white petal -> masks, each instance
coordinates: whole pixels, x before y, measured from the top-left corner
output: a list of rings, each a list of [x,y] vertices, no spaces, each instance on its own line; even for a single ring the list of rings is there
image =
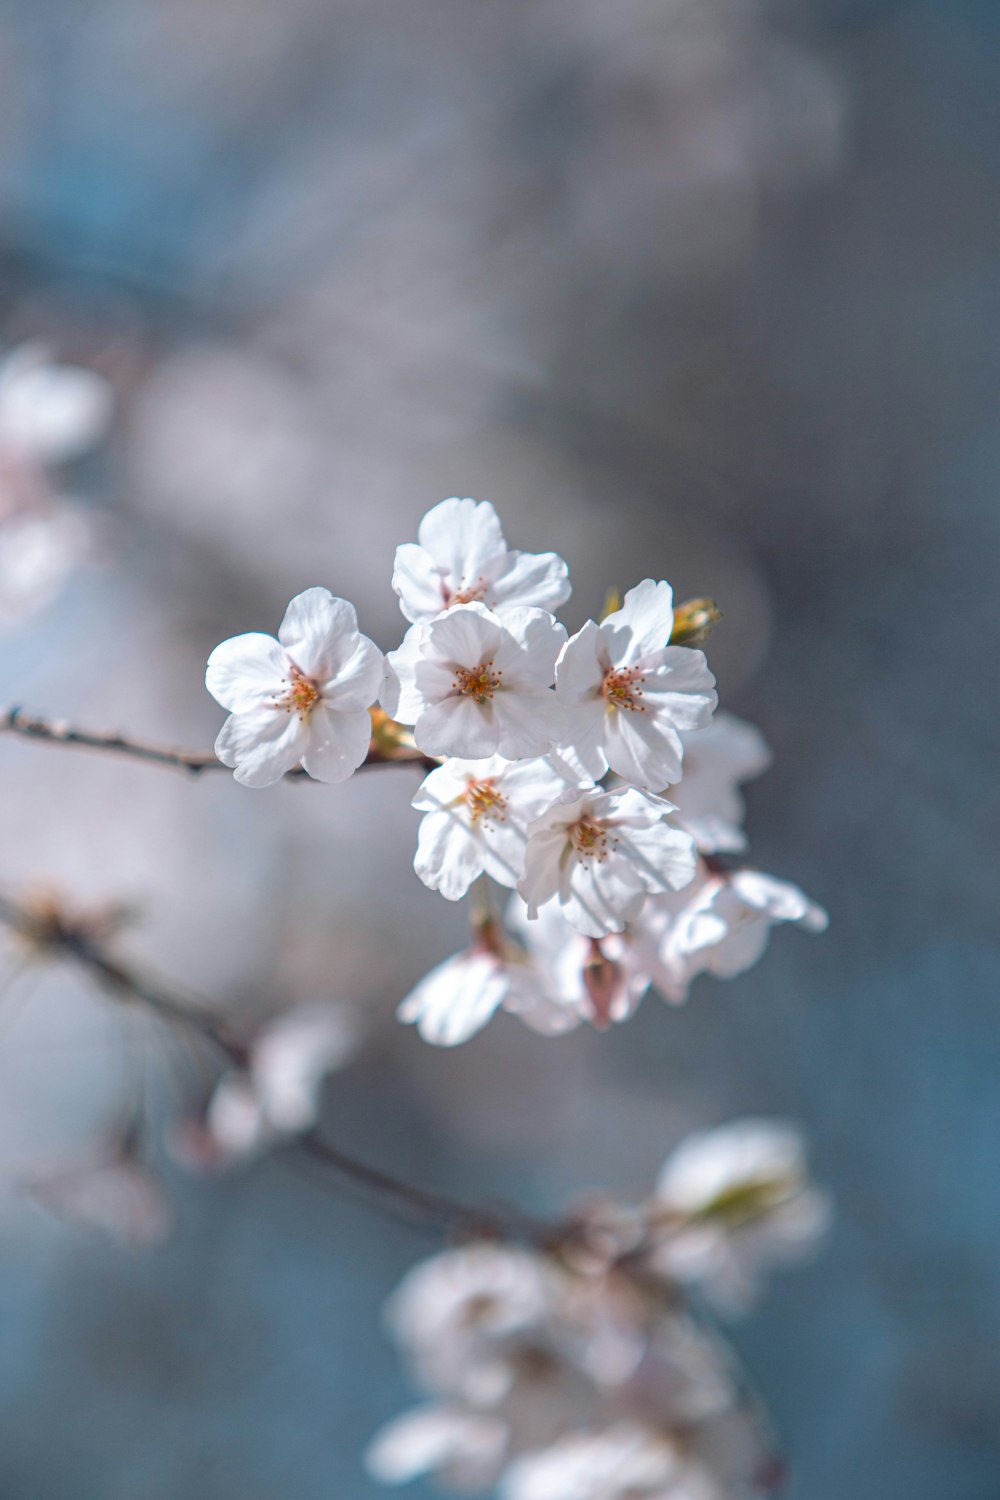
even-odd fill
[[[673,725],[684,732],[696,731],[707,726],[717,702],[714,679],[703,651],[687,647],[669,647],[660,654],[662,658],[647,675],[643,684],[645,699],[658,714],[668,714]]]
[[[245,713],[233,714],[222,727],[215,744],[215,752],[222,763],[235,768],[235,779],[243,785],[256,788],[273,784],[298,763],[307,742],[304,726],[297,715],[271,708],[259,708]]]
[[[206,672],[206,687],[215,699],[230,712],[242,713],[261,706],[279,696],[286,688],[289,675],[288,659],[283,649],[273,637],[258,633],[248,633],[224,641],[213,650],[208,660]]]
[[[447,602],[444,591],[442,576],[430,555],[423,547],[410,543],[397,547],[391,586],[399,598],[401,611],[409,621],[418,622],[432,619],[446,607]]]
[[[493,608],[502,613],[512,606],[531,606],[554,611],[571,596],[571,587],[568,566],[562,558],[553,553],[534,554],[515,551],[509,551],[502,572],[495,578],[489,593]]]
[[[501,524],[491,503],[453,497],[438,504],[425,515],[418,529],[418,543],[430,554],[434,563],[448,579],[453,594],[473,586],[492,560],[506,550]]]
[[[522,687],[547,688],[554,682],[556,661],[566,643],[566,629],[545,610],[518,607],[506,610],[502,622],[506,634],[496,652],[496,665],[513,681]]]
[[[365,1453],[365,1465],[377,1482],[386,1486],[405,1483],[424,1475],[441,1473],[459,1489],[482,1490],[492,1482],[506,1449],[508,1428],[499,1418],[441,1407],[423,1406],[404,1413],[381,1429]]]
[[[346,659],[334,678],[322,681],[321,690],[324,700],[341,711],[367,709],[375,702],[383,681],[383,657],[377,646],[365,635],[358,635],[353,653]]]
[[[536,918],[539,908],[556,896],[560,889],[563,865],[569,846],[564,828],[544,827],[535,832],[529,831],[529,840],[524,873],[517,887],[518,892],[526,904],[529,918]]]
[[[502,689],[497,692],[492,702],[498,733],[497,747],[502,754],[510,759],[541,757],[560,737],[563,722],[559,703],[554,692],[544,688],[539,691],[509,691]]]
[[[623,859],[610,859],[602,865],[597,859],[584,862],[574,859],[568,879],[564,878],[560,891],[563,913],[570,925],[587,936],[598,937],[621,931],[640,914],[645,898],[645,892],[630,864]]]
[[[471,603],[454,606],[425,627],[427,648],[424,654],[445,663],[468,667],[473,667],[492,657],[496,657],[503,638],[503,628],[500,621],[481,604]]]
[[[667,647],[673,627],[672,590],[668,583],[647,579],[627,592],[621,608],[607,616],[600,626],[601,635],[616,666],[632,665]]]
[[[761,911],[773,922],[797,922],[814,932],[823,932],[828,925],[828,917],[823,908],[814,903],[794,884],[774,878],[756,870],[742,870],[734,873],[730,881],[732,891],[741,901]]]
[[[416,685],[416,666],[422,661],[424,646],[424,627],[415,624],[407,632],[399,648],[388,653],[384,660],[384,675],[378,699],[388,714],[403,724],[412,725],[427,703]]]
[[[314,708],[308,718],[306,740],[301,757],[303,766],[311,777],[327,783],[339,783],[349,778],[367,757],[371,735],[371,719],[367,710],[340,712],[321,701]]]
[[[467,820],[458,809],[429,812],[421,821],[413,869],[425,885],[440,892],[446,899],[454,901],[464,896],[472,883],[483,871],[483,852],[480,841],[473,833]]]
[[[299,669],[306,675],[320,681],[333,678],[354,653],[359,635],[356,611],[350,602],[336,597],[323,587],[314,587],[301,592],[290,601],[278,633],[278,638]]]
[[[604,747],[609,767],[619,776],[639,787],[657,790],[681,778],[682,748],[680,737],[670,723],[652,711],[641,712],[610,707],[605,716]]]
[[[492,703],[478,704],[471,696],[457,695],[425,709],[414,724],[414,740],[420,750],[429,755],[453,755],[468,759],[479,758],[493,754],[498,748],[499,730]]]
[[[557,689],[560,697],[573,702],[593,699],[599,701],[600,690],[604,675],[604,669],[598,655],[600,637],[599,626],[591,619],[574,635],[564,645],[557,661],[556,673]]]
[[[454,1046],[467,1040],[484,1026],[504,999],[508,986],[503,970],[497,960],[488,955],[466,953],[455,956],[431,971],[400,1005],[397,1014],[402,1022],[416,1024],[423,1039],[435,1045]]]

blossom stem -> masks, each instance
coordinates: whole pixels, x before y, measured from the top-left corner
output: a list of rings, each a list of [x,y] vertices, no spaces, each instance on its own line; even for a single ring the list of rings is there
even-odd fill
[[[85,731],[65,721],[30,714],[17,705],[0,711],[0,732],[61,746],[80,748],[122,755],[135,759],[180,770],[194,777],[207,771],[228,769],[214,754],[181,750],[131,738],[120,733]],[[359,770],[381,767],[402,763],[415,765],[424,770],[435,769],[440,762],[417,751],[402,750],[389,753],[374,743]],[[303,767],[295,767],[286,773],[285,780],[310,780]]]
[[[118,959],[78,921],[48,902],[35,905],[0,895],[0,923],[24,938],[37,950],[76,963],[114,997],[143,1004],[160,1019],[188,1030],[210,1044],[229,1066],[245,1067],[248,1051],[216,1014]],[[493,1238],[545,1248],[559,1239],[562,1228],[532,1219],[513,1208],[471,1204],[419,1187],[357,1159],[322,1137],[314,1128],[295,1137],[289,1144],[361,1189],[392,1211],[429,1224],[445,1233],[469,1238]]]

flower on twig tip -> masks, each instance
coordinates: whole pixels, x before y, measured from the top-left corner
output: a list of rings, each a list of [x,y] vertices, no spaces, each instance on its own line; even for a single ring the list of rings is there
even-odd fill
[[[217,739],[215,751],[243,785],[260,788],[274,783],[299,762],[314,779],[334,783],[346,780],[366,758],[372,733],[369,709],[377,695],[383,672],[382,655],[372,641],[359,632],[353,605],[316,586],[295,597],[289,605],[276,639],[256,632],[223,641],[210,655],[206,676],[207,689],[230,714]]]

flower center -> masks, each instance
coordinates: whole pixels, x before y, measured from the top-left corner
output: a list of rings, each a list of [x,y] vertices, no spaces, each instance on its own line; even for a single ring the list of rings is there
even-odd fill
[[[307,718],[320,698],[319,688],[315,682],[304,674],[294,664],[290,664],[290,676],[284,680],[288,685],[287,691],[277,700],[277,705],[290,714],[295,712],[303,721]]]
[[[465,795],[465,799],[471,813],[471,821],[474,826],[481,821],[486,823],[506,821],[507,800],[490,779],[483,781],[469,781]]]
[[[492,700],[495,692],[501,685],[502,671],[494,671],[493,658],[473,668],[456,667],[453,688],[463,695],[471,697],[479,704]]]
[[[607,859],[609,853],[619,842],[609,831],[607,825],[583,817],[569,827],[568,835],[571,846],[581,861],[586,864],[595,858],[601,864]]]
[[[605,675],[602,686],[602,692],[609,706],[614,708],[641,712],[645,711],[645,706],[639,701],[643,696],[644,673],[638,668],[610,669]]]
[[[488,590],[488,583],[481,575],[474,583],[454,593],[450,592],[446,585],[444,592],[447,608],[457,604],[464,604],[483,601]]]

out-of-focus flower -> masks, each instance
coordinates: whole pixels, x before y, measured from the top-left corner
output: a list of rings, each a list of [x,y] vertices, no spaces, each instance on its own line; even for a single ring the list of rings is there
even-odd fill
[[[496,756],[480,761],[451,759],[428,775],[412,800],[413,807],[423,812],[414,867],[423,883],[453,901],[464,895],[474,879],[484,872],[502,885],[512,889],[523,874],[528,824],[553,804],[572,782],[544,757],[514,762]]]
[[[532,554],[508,550],[497,514],[490,503],[450,497],[430,510],[419,524],[417,544],[403,544],[397,548],[392,584],[404,616],[412,622],[428,621],[454,605],[477,601],[501,616],[512,607],[526,606],[554,610],[569,597],[571,590],[566,563],[554,553]]]
[[[87,557],[91,544],[91,533],[83,514],[69,505],[47,501],[0,520],[0,627],[16,625],[46,607],[58,594],[72,573]]]
[[[44,345],[29,342],[14,349],[0,363],[0,453],[42,468],[77,458],[104,437],[112,416],[113,393],[106,379],[89,370],[54,363]]]
[[[180,1153],[190,1164],[217,1165],[250,1156],[286,1137],[310,1128],[318,1117],[322,1084],[328,1075],[346,1066],[357,1053],[362,1038],[356,1013],[343,1004],[326,1001],[298,1005],[262,1029],[252,1043],[246,1067],[224,1074],[211,1097],[202,1124],[188,1126],[180,1136]]]
[[[638,916],[649,892],[678,890],[688,884],[695,874],[696,858],[692,837],[665,822],[673,804],[633,788],[615,791],[568,792],[530,827],[525,872],[518,888],[527,905],[529,918],[534,918],[544,903],[557,898],[570,925],[593,938],[620,931]]]
[[[370,708],[378,692],[383,670],[382,655],[372,641],[359,632],[354,606],[317,586],[297,595],[289,605],[276,639],[256,632],[224,640],[210,655],[205,679],[208,690],[230,714],[216,741],[215,751],[224,764],[235,768],[235,779],[248,787],[272,785],[300,761],[310,776],[332,784],[346,780],[366,758],[370,741]]]
[[[828,924],[827,913],[794,885],[751,869],[713,874],[703,866],[691,887],[680,896],[653,897],[643,913],[643,941],[645,961],[650,964],[654,982],[668,1000],[685,1000],[691,981],[702,972],[729,979],[758,963],[767,947],[772,926],[791,922],[810,932],[822,932]]]
[[[161,1182],[142,1162],[130,1145],[116,1144],[107,1154],[28,1179],[20,1184],[22,1190],[47,1210],[76,1227],[93,1231],[133,1248],[142,1248],[163,1242],[172,1227],[173,1215],[167,1195]]]
[[[760,731],[754,726],[727,712],[717,712],[707,727],[683,735],[683,777],[668,791],[676,807],[675,821],[691,833],[701,853],[730,853],[745,850],[747,841],[742,827],[746,810],[739,788],[740,784],[761,774],[771,764],[771,753]]]
[[[527,1453],[509,1466],[499,1490],[500,1500],[725,1500],[724,1493],[706,1469],[686,1456],[681,1445],[666,1433],[631,1422],[623,1422],[595,1431],[568,1434],[541,1451]]]
[[[627,593],[622,607],[597,624],[592,619],[566,643],[557,665],[557,694],[565,710],[564,737],[596,780],[610,768],[625,780],[655,791],[682,778],[683,731],[696,731],[706,726],[717,701],[712,674],[701,650],[668,646],[673,624],[672,591],[669,584],[646,579]]]
[[[556,658],[566,637],[564,628],[545,610],[530,608],[509,609],[501,618],[478,602],[457,605],[427,624],[412,626],[400,648],[388,654],[382,705],[393,718],[412,726],[416,745],[427,754],[479,759],[498,753],[512,759],[543,755],[559,737],[557,696],[551,691]]]
[[[485,1489],[492,1483],[501,1468],[508,1441],[507,1424],[498,1417],[446,1406],[425,1405],[404,1413],[384,1426],[367,1449],[365,1459],[368,1470],[379,1483],[390,1485],[401,1484],[429,1474],[437,1476],[451,1489],[474,1492]]]
[[[766,1275],[773,1267],[809,1257],[827,1228],[831,1214],[830,1197],[810,1183],[802,1133],[786,1122],[762,1119],[744,1119],[688,1137],[666,1161],[649,1207],[652,1217],[664,1215],[664,1235],[658,1246],[654,1237],[653,1263],[673,1280],[697,1284],[723,1310],[737,1314],[754,1303]]]

